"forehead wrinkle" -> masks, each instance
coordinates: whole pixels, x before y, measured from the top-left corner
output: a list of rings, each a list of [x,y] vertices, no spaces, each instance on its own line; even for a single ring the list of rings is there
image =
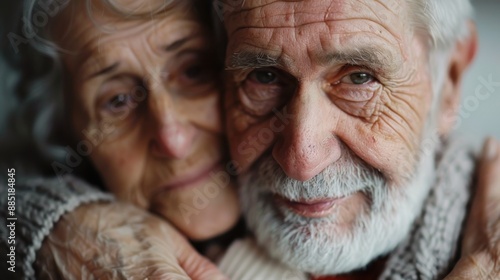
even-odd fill
[[[381,9],[386,11],[395,21],[405,24],[400,15],[405,12],[401,9],[402,4],[396,4],[391,7],[382,0],[368,2],[364,0],[339,1],[335,0],[318,2],[318,5],[312,5],[310,1],[298,1],[291,2],[275,1],[251,8],[241,9],[236,11],[228,18],[231,23],[226,25],[228,27],[228,34],[232,35],[233,33],[246,28],[271,28],[302,27],[308,24],[331,21],[351,19],[363,19],[375,23],[394,37],[398,37],[397,32],[393,29],[398,26],[393,26],[388,24],[389,20],[388,14],[380,13]]]
[[[297,22],[297,18],[301,19],[306,18],[312,20],[318,20],[325,11],[320,7],[316,8],[312,11],[308,11],[297,7],[303,5],[302,1],[279,1],[274,1],[252,7],[242,8],[235,8],[235,10],[230,12],[227,18],[227,22],[236,21],[238,26],[251,26],[255,28],[284,27],[295,27],[304,23],[301,22]],[[235,31],[227,29],[229,34],[233,33]],[[245,3],[251,2],[250,6],[254,1],[246,1]],[[274,24],[269,24],[271,22]]]
[[[120,45],[116,45],[112,47],[100,48],[97,47],[91,50],[85,55],[81,55],[76,62],[77,65],[81,65],[77,69],[78,72],[76,76],[84,79],[89,78],[90,74],[116,63],[119,63],[119,69],[123,65],[122,61],[126,64],[129,64],[127,60],[131,56],[127,55],[129,49]]]
[[[385,15],[381,15],[377,11],[377,9],[376,9],[367,3],[361,0],[358,0],[359,3],[364,6],[369,10],[371,11],[371,14],[378,20],[374,20],[371,16],[363,19],[368,20],[384,29],[385,30],[395,38],[399,38],[399,35],[387,24],[388,20],[386,16]],[[398,18],[402,15],[397,14],[391,9],[386,6],[380,1],[375,1],[375,3],[379,3],[385,10],[391,13],[395,18],[396,19],[400,19]],[[402,22],[404,25],[404,21],[399,21]]]
[[[252,7],[247,5],[247,8],[235,7],[231,11],[227,13],[229,21],[233,19],[243,21],[243,25],[247,25],[255,27],[264,27],[263,22],[267,20],[268,23],[274,19],[275,25],[267,26],[272,27],[286,26],[291,27],[302,26],[304,21],[313,21],[343,19],[344,14],[358,13],[358,17],[367,16],[362,13],[367,10],[356,5],[360,4],[368,9],[374,15],[378,17],[380,8],[375,10],[372,6],[377,4],[397,17],[399,17],[399,13],[390,9],[388,4],[383,3],[381,0],[366,2],[366,0],[350,0],[346,1],[334,0],[316,2],[316,5],[311,5],[312,1],[278,1],[280,0],[256,5]],[[400,5],[395,3],[396,10],[399,11]],[[245,1],[244,4],[249,3],[253,4],[256,1]]]

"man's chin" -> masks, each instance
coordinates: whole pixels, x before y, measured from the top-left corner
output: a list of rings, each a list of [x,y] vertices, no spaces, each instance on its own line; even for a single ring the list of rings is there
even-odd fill
[[[316,218],[307,217],[276,203],[272,194],[259,193],[256,188],[247,186],[242,189],[245,198],[242,202],[249,227],[254,233],[258,244],[267,251],[269,255],[291,268],[316,275],[338,275],[358,270],[367,266],[373,260],[392,251],[407,235],[418,212],[410,207],[404,207],[405,203],[401,201],[396,204],[386,203],[379,209],[367,208],[366,199],[364,192],[358,192],[349,197],[344,201],[337,201],[336,211],[326,217]],[[402,209],[395,215],[393,209]],[[386,202],[399,200],[387,198]],[[353,206],[364,206],[357,209]]]
[[[394,249],[403,239],[407,230],[403,230],[401,235],[387,238],[386,226],[373,227],[377,224],[387,224],[374,217],[367,217],[350,224],[340,224],[329,218],[311,219],[287,211],[283,212],[269,205],[260,204],[246,213],[249,225],[255,234],[258,243],[263,248],[274,258],[291,268],[316,275],[333,275],[342,274],[360,269],[366,266],[374,259]]]
[[[348,273],[364,267],[377,258],[390,252],[407,237],[413,223],[421,211],[434,177],[434,153],[423,154],[412,179],[403,186],[391,186],[382,174],[358,159],[352,154],[346,153],[343,162],[331,165],[310,180],[304,182],[290,179],[272,158],[261,159],[260,168],[240,176],[240,191],[242,207],[249,227],[254,233],[258,244],[273,257],[291,268],[316,275],[334,275]],[[275,199],[276,193],[282,197],[280,202]]]

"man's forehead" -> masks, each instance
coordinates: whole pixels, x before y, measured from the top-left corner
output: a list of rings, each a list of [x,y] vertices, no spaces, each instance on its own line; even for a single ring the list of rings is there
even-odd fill
[[[291,67],[295,64],[304,66],[308,62],[318,65],[328,65],[335,62],[346,62],[351,64],[378,67],[388,73],[393,72],[397,65],[406,58],[409,35],[407,27],[408,20],[403,20],[403,7],[392,0],[379,1],[371,0],[343,0],[271,1],[247,1],[227,15],[225,23],[229,38],[227,62],[227,69],[236,69],[250,66],[263,67],[271,61],[276,65]]]
[[[388,23],[392,24],[396,21],[404,20],[406,12],[403,5],[407,1],[397,0],[294,0],[283,0],[279,1],[273,0],[248,0],[242,1],[226,0],[227,4],[224,11],[227,31],[231,33],[236,29],[247,27],[265,28],[282,27],[297,27],[320,21],[346,20],[352,18],[376,18],[380,24]]]

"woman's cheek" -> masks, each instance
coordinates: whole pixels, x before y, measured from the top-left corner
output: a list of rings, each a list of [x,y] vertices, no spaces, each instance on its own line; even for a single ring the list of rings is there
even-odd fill
[[[179,115],[186,119],[197,127],[203,130],[214,133],[223,133],[222,116],[221,93],[213,91],[214,92],[195,100],[191,99],[186,99],[178,103],[178,110]]]
[[[123,149],[116,143],[111,144],[102,144],[91,157],[93,163],[104,182],[106,188],[119,198],[130,202],[144,204],[140,183],[143,176],[141,167],[140,169],[141,158],[136,149],[131,148]]]

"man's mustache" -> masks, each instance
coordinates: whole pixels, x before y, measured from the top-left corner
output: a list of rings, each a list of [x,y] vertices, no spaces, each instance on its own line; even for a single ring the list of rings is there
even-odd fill
[[[288,177],[281,167],[270,154],[263,156],[255,166],[246,174],[241,176],[240,183],[244,186],[248,184],[262,193],[276,194],[292,201],[321,199],[324,198],[338,198],[347,196],[360,191],[366,192],[369,196],[375,192],[380,192],[380,188],[384,188],[387,192],[389,187],[385,176],[379,171],[369,165],[358,157],[350,150],[343,145],[341,158],[330,165],[314,177],[307,181],[301,181]]]

